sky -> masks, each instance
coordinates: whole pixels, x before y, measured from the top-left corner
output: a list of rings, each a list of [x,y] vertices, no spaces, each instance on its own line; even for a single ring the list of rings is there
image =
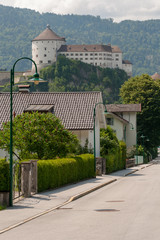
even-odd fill
[[[160,19],[160,0],[44,0],[0,0],[0,4],[7,6],[17,7],[22,8],[26,8],[38,11],[41,13],[48,12],[59,14],[69,14],[88,15],[99,16],[102,18],[113,18],[115,22],[119,22],[125,20],[141,20],[156,19]]]

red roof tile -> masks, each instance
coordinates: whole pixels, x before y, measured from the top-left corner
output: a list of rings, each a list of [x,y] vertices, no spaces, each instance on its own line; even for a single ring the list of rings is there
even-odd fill
[[[150,77],[154,80],[160,79],[160,73],[159,75],[156,71],[156,73]]]
[[[112,52],[111,46],[109,45],[96,44],[94,45],[86,45],[82,44],[84,45],[62,45],[58,51],[59,52]]]
[[[31,41],[46,40],[64,40],[65,42],[65,38],[59,36],[54,32],[51,30],[49,26],[47,26],[47,28],[35,38]]]

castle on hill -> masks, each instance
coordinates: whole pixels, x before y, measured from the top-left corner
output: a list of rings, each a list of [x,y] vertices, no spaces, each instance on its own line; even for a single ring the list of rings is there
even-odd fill
[[[101,44],[87,45],[86,44],[80,45],[66,45],[66,41],[64,37],[59,37],[56,33],[52,31],[49,25],[47,25],[47,28],[35,38],[32,41],[32,58],[35,62],[39,71],[41,69],[56,62],[58,55],[63,55],[70,59],[79,60],[85,63],[91,64],[95,66],[99,66],[103,68],[117,68],[122,69],[126,72],[128,76],[132,76],[132,64],[130,61],[122,59],[122,52],[118,46],[111,46],[111,44],[105,45]],[[32,66],[32,71],[34,71],[34,63]]]

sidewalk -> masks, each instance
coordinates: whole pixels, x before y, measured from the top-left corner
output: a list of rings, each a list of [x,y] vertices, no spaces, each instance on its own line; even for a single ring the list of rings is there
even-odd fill
[[[112,183],[121,179],[126,176],[142,169],[153,164],[151,163],[149,164],[145,164],[138,166],[119,171],[109,175],[98,176],[95,178],[87,180],[74,184],[69,185],[53,190],[44,192],[39,194],[35,194],[35,195],[29,198],[25,198],[15,203],[13,207],[10,207],[5,210],[0,211],[0,234],[34,219],[50,212],[67,204],[68,203],[88,194],[104,186]]]

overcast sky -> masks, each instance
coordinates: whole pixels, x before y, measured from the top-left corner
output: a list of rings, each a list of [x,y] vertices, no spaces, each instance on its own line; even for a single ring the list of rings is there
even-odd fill
[[[40,12],[50,12],[60,14],[69,14],[88,15],[86,14],[97,16],[101,16],[101,18],[113,18],[117,22],[128,19],[135,20],[159,19],[160,19],[160,0],[44,0],[0,0],[0,4],[8,6],[33,9]]]

